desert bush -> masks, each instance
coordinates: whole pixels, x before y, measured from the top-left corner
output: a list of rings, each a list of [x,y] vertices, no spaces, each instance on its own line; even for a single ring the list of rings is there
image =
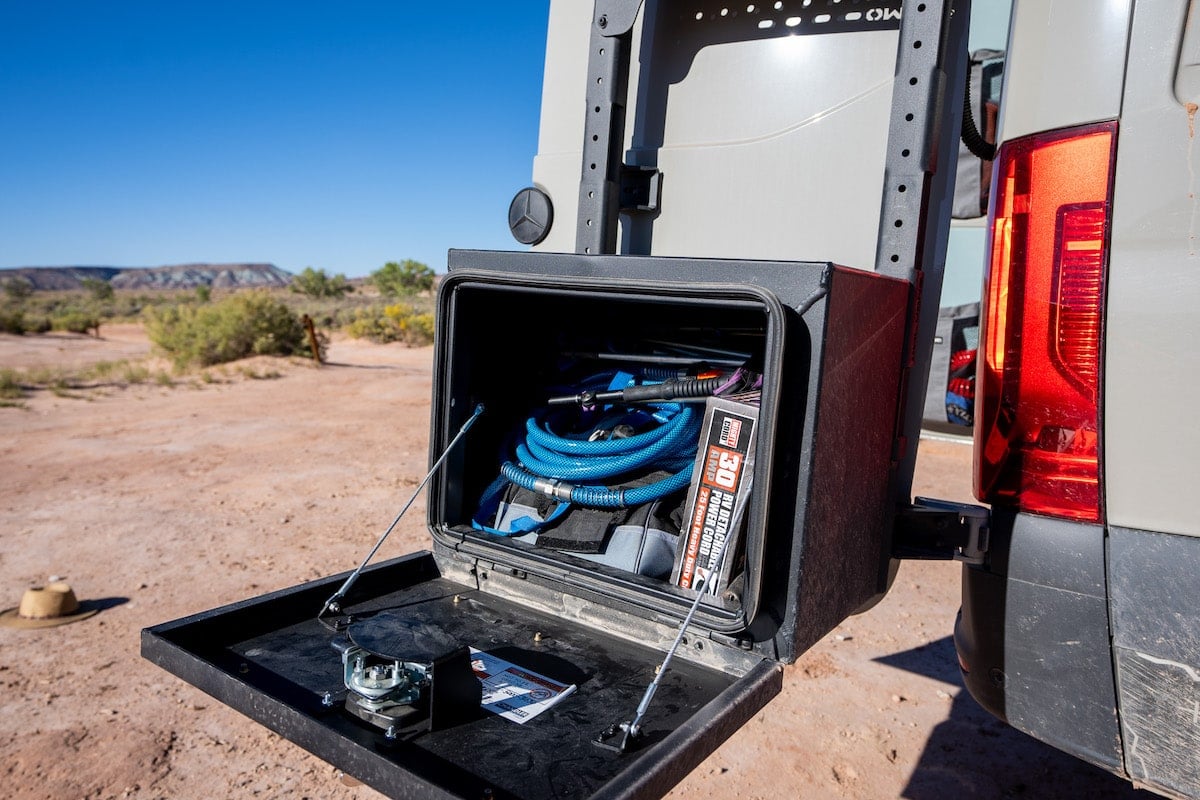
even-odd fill
[[[262,291],[251,291],[232,295],[218,302],[202,306],[179,305],[149,310],[147,314],[147,332],[152,342],[168,354],[179,369],[194,364],[205,366],[233,361],[253,355],[288,355],[305,351],[307,347],[303,328],[299,319],[287,306]]]
[[[381,268],[371,273],[370,280],[383,295],[392,297],[414,294],[432,289],[436,278],[436,272],[424,263],[408,259],[402,262],[388,262]]]
[[[343,328],[347,334],[354,338],[364,338],[376,342],[384,343],[396,340],[394,328],[378,308],[365,308],[355,310],[350,319],[343,324]]]
[[[33,295],[34,289],[33,284],[27,279],[20,276],[4,280],[3,287],[6,295],[11,299],[20,301],[28,298]]]
[[[212,291],[210,286],[206,284],[200,284],[195,287],[194,290],[196,301],[200,303],[207,303],[211,301]]]
[[[50,319],[52,330],[58,330],[84,334],[94,329],[98,332],[100,321],[98,315],[77,309],[70,309],[61,312]]]
[[[378,297],[370,296],[359,293],[336,298],[314,298],[289,292],[279,298],[284,302],[299,316],[307,314],[319,328],[337,329],[349,324],[360,310],[379,305]]]
[[[98,297],[87,291],[39,291],[18,303],[9,302],[4,305],[8,308],[20,308],[25,314],[25,329],[27,333],[36,331],[36,324],[74,312],[80,312],[99,319],[102,323],[108,321],[140,321],[145,308],[174,305],[185,301],[195,303],[195,296],[192,291],[184,292],[155,291],[149,292],[115,289],[111,297]],[[105,287],[112,288],[110,284],[99,282]]]
[[[358,310],[344,328],[349,335],[356,338],[366,338],[374,342],[385,343],[401,341],[411,346],[420,346],[429,344],[433,341],[434,327],[434,314],[420,311],[410,306],[395,304],[381,308],[377,306]]]
[[[26,331],[24,313],[21,309],[10,309],[0,308],[0,333],[5,333],[19,335],[23,335]]]
[[[90,370],[93,377],[99,380],[105,380],[110,378],[118,372],[121,368],[125,366],[128,362],[124,360],[116,361],[112,361],[102,360],[92,365]]]
[[[115,292],[113,286],[107,281],[97,278],[87,277],[82,279],[81,284],[83,289],[91,295],[92,299],[99,301],[108,301],[113,299]]]
[[[0,399],[10,400],[23,398],[25,393],[18,374],[14,369],[0,369]]]
[[[430,313],[421,313],[412,308],[399,305],[391,305],[384,309],[385,316],[394,323],[400,331],[402,340],[409,345],[418,346],[432,343],[434,335],[434,315]]]
[[[53,327],[50,319],[45,316],[36,316],[32,317],[26,316],[24,320],[25,333],[41,334],[49,332]]]
[[[302,272],[294,276],[289,288],[293,292],[316,298],[325,297],[340,297],[353,291],[353,287],[347,280],[344,274],[337,274],[331,277],[323,269],[315,270],[311,267],[306,267]]]
[[[82,399],[84,396],[72,391],[73,387],[70,379],[64,376],[57,379],[47,384],[46,388],[54,395],[58,397],[72,399]]]
[[[126,363],[120,376],[125,383],[133,385],[141,384],[148,380],[150,375],[149,369],[145,365],[130,363]]]

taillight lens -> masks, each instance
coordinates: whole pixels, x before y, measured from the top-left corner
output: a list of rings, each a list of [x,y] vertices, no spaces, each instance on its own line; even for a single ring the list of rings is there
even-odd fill
[[[1083,520],[1101,521],[1099,411],[1105,280],[1108,257],[1108,233],[1116,123],[1112,122],[1036,135],[1005,143],[998,155],[991,209],[991,254],[985,283],[975,421],[975,492],[980,501],[1010,505],[1025,511]]]

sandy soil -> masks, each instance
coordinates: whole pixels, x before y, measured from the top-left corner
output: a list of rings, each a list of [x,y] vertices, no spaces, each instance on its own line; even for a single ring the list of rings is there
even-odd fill
[[[15,606],[23,590],[56,575],[68,579],[82,598],[105,603],[102,613],[76,624],[33,632],[0,628],[0,794],[14,798],[374,798],[380,795],[139,657],[139,631],[147,626],[349,568],[359,561],[424,473],[432,351],[338,340],[327,368],[275,360],[213,373],[213,383],[95,388],[78,399],[39,392],[21,408],[0,408],[0,607]],[[786,672],[784,692],[679,785],[672,796],[716,798],[1028,798],[1141,796],[1120,780],[1008,729],[979,708],[961,686],[950,636],[958,601],[959,571],[954,564],[908,562],[888,597],[872,611],[848,620]],[[149,348],[137,325],[105,327],[105,338],[0,336],[0,369],[145,357]],[[956,443],[922,442],[917,492],[969,501],[969,448]],[[395,556],[425,547],[420,501],[380,555]]]

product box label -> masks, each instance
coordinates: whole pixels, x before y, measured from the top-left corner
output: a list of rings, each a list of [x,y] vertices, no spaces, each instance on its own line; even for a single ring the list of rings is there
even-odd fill
[[[707,402],[696,461],[685,510],[685,525],[672,575],[672,583],[683,588],[695,588],[702,578],[706,593],[717,594],[727,585],[734,564],[740,531],[752,479],[755,432],[758,407],[712,397]]]

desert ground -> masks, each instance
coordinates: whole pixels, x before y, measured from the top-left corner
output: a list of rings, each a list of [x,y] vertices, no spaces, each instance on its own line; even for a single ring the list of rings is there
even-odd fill
[[[425,473],[432,350],[334,338],[325,368],[296,361],[256,359],[176,381],[34,393],[19,407],[0,407],[0,609],[16,605],[25,589],[59,576],[104,610],[83,622],[40,630],[0,629],[0,795],[18,800],[78,798],[376,798],[379,794],[139,657],[139,633],[144,627],[351,568],[362,558]],[[673,790],[677,798],[1127,798],[1143,796],[1121,780],[1011,730],[978,707],[962,687],[950,635],[959,600],[959,567],[952,563],[906,562],[890,594],[870,612],[850,618],[785,672],[783,692]],[[0,336],[0,369],[152,358],[139,325],[104,326],[103,339],[80,336]],[[970,447],[955,442],[921,442],[916,493],[970,501]],[[380,555],[395,557],[427,546],[421,499]]]

